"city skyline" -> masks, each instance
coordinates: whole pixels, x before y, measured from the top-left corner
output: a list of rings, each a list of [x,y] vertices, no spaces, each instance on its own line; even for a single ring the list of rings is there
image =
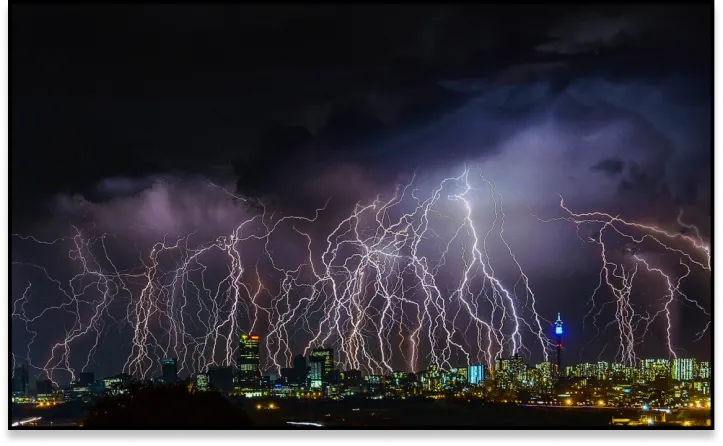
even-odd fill
[[[40,410],[85,413],[91,424],[154,418],[153,399],[169,403],[165,416],[184,425],[195,417],[246,425],[249,410],[258,423],[374,422],[414,423],[443,416],[447,425],[485,418],[502,426],[519,416],[548,425],[569,405],[581,408],[567,418],[604,424],[706,426],[713,362],[713,7],[696,4],[420,5],[13,5],[10,11],[12,52],[8,308],[10,374],[17,422],[33,423]],[[317,420],[300,419],[308,399]],[[411,399],[430,410],[416,416]]]
[[[164,358],[159,361],[158,374],[144,378],[149,381],[161,380],[167,384],[174,384],[176,379],[192,379],[199,375],[208,375],[210,369],[229,367],[235,370],[235,386],[239,388],[246,386],[256,388],[261,385],[261,378],[265,376],[283,376],[285,370],[289,375],[285,377],[294,383],[292,375],[298,372],[298,359],[303,358],[304,374],[309,377],[316,373],[318,381],[326,380],[332,371],[360,371],[362,376],[394,376],[400,372],[416,374],[438,367],[431,363],[425,367],[415,370],[395,370],[380,374],[366,373],[357,369],[344,369],[336,367],[333,348],[320,346],[311,350],[307,356],[296,355],[288,367],[266,370],[260,368],[260,335],[242,333],[239,338],[242,347],[239,351],[239,360],[226,364],[211,364],[206,368],[180,377],[177,370],[177,358]],[[480,366],[479,376],[487,376],[500,367],[500,363],[519,360],[520,366],[538,368],[543,365],[547,368],[554,368],[556,372],[549,372],[550,376],[573,377],[586,374],[580,370],[596,370],[599,366],[604,365],[604,370],[616,371],[616,366],[620,369],[654,369],[659,365],[672,379],[683,381],[697,379],[710,379],[710,361],[689,356],[668,358],[652,357],[638,358],[634,364],[627,364],[618,361],[601,359],[591,362],[577,362],[563,363],[561,370],[557,358],[539,362],[529,362],[518,354],[497,357],[491,364],[479,363],[460,364],[439,370],[446,372],[467,368],[471,383],[473,378],[469,371]],[[79,382],[84,385],[93,380],[94,372],[80,372],[79,378],[68,383]],[[26,387],[28,382],[26,365],[21,362],[13,366],[12,378],[15,383],[15,374],[20,370],[24,370]],[[312,364],[316,358],[323,358],[318,362],[323,365],[316,372],[312,371]],[[35,381],[41,381],[42,373],[35,376]],[[125,372],[119,372],[108,376],[121,376]],[[557,323],[555,333],[560,340],[561,333],[557,330]],[[593,371],[592,376],[599,372]]]

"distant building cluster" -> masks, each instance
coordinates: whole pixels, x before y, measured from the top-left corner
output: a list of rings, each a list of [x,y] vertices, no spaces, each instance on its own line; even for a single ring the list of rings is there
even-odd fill
[[[657,408],[691,407],[698,408],[710,407],[710,363],[689,358],[645,358],[635,366],[614,362],[581,363],[567,366],[561,371],[559,353],[556,362],[526,364],[520,355],[495,360],[491,367],[483,364],[474,364],[443,370],[431,365],[425,370],[412,373],[397,371],[384,375],[364,375],[358,370],[339,370],[335,367],[334,350],[330,348],[316,348],[306,357],[299,355],[293,358],[291,367],[281,368],[279,373],[261,374],[259,352],[260,336],[243,334],[240,338],[240,350],[235,370],[232,365],[213,366],[191,378],[190,387],[196,391],[218,391],[230,395],[251,398],[264,397],[326,399],[340,399],[357,396],[373,399],[419,397],[437,398],[474,397],[494,401],[524,404]],[[58,389],[48,380],[36,380],[34,392],[28,387],[28,371],[22,366],[15,369],[12,381],[13,401],[18,403],[53,404],[71,401],[89,402],[103,395],[124,393],[133,382],[132,377],[124,374],[96,380],[93,373],[84,372],[66,388]],[[155,383],[174,384],[179,380],[176,358],[163,358],[161,362],[161,377],[151,380]]]

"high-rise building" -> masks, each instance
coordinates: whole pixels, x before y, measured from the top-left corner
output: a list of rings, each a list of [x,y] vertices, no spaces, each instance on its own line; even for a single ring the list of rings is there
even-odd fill
[[[609,363],[604,361],[599,361],[597,364],[597,379],[601,380],[608,379],[611,373]]]
[[[690,381],[694,379],[695,362],[695,358],[674,358],[673,362],[672,371],[672,379],[679,381]]]
[[[252,335],[242,334],[240,341],[240,351],[238,363],[238,385],[241,390],[256,390],[260,388],[261,382],[260,360],[259,347],[260,337],[257,335]]]
[[[646,382],[652,382],[659,378],[670,377],[671,367],[669,359],[659,358],[648,358],[642,360],[642,365],[641,369],[642,373],[642,379]]]
[[[477,385],[485,381],[486,377],[485,366],[481,364],[476,364],[474,365],[469,365],[467,368],[467,379],[469,384],[473,385]]]
[[[361,371],[357,370],[347,370],[342,373],[342,382],[344,386],[348,388],[351,387],[357,387],[361,385],[362,381],[362,376]]]
[[[497,381],[499,386],[504,389],[515,389],[521,384],[524,378],[526,368],[522,357],[517,352],[513,357],[509,358],[497,359],[495,362],[494,376]]]
[[[196,376],[196,382],[195,384],[196,390],[201,391],[207,391],[209,388],[209,375],[205,373],[198,373]]]
[[[307,380],[309,369],[307,363],[307,359],[302,355],[298,355],[294,357],[293,364],[293,381],[298,385],[305,386]]]
[[[331,373],[334,368],[334,363],[333,348],[317,348],[313,350],[312,349],[311,358],[321,358],[323,363],[322,368],[322,379],[325,384],[330,384]]]
[[[309,363],[309,387],[313,389],[323,388],[324,356],[315,356],[311,355]]]
[[[28,393],[28,382],[29,382],[27,369],[22,365],[15,368],[12,381],[12,391],[17,394],[23,394],[23,395]]]
[[[53,391],[53,384],[51,380],[48,379],[44,380],[36,380],[36,394],[39,396],[51,396]]]
[[[541,382],[546,385],[552,384],[552,383],[558,375],[557,365],[552,362],[542,362],[535,365],[535,368],[538,372],[538,376]]]
[[[706,361],[701,361],[698,366],[698,370],[697,377],[700,379],[710,379],[711,377],[711,373],[710,362]]]
[[[177,382],[177,362],[176,358],[164,358],[161,360],[162,368],[162,378],[164,383],[169,384],[173,384]]]

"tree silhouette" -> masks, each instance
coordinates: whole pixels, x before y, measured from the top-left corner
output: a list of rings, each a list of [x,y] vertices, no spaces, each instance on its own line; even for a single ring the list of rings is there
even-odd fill
[[[89,410],[89,414],[84,423],[85,427],[120,427],[153,428],[196,427],[201,428],[253,426],[253,422],[239,406],[233,404],[218,392],[195,392],[190,390],[187,383],[183,382],[172,386],[135,385],[128,393],[116,396],[107,396],[94,407]]]

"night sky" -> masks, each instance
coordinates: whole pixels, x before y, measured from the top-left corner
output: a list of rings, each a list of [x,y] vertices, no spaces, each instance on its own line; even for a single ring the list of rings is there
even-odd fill
[[[368,203],[379,195],[388,198],[398,184],[417,179],[427,188],[470,165],[478,166],[502,196],[507,214],[505,233],[537,296],[539,314],[549,322],[561,311],[566,324],[566,356],[569,361],[613,360],[617,335],[613,328],[598,338],[584,319],[600,275],[600,247],[579,242],[572,223],[541,223],[531,216],[560,217],[559,196],[576,212],[601,211],[677,233],[683,230],[675,219],[682,208],[685,222],[699,226],[703,240],[710,241],[711,214],[712,6],[695,3],[677,6],[415,6],[56,6],[23,5],[11,7],[11,232],[45,241],[74,234],[74,225],[88,237],[112,234],[112,255],[121,270],[139,266],[155,242],[194,232],[197,244],[228,232],[265,206],[270,214],[311,216],[329,201],[311,234],[320,242],[359,202]],[[11,278],[11,304],[21,297],[29,282],[34,291],[23,307],[28,318],[63,300],[59,288],[31,263],[41,266],[66,286],[76,271],[67,241],[48,246],[13,236]],[[47,362],[51,346],[73,327],[66,311],[46,315],[35,340],[21,320],[12,319],[12,352],[23,362],[31,340],[34,366]],[[710,318],[680,300],[672,323],[677,354],[710,359],[710,332],[693,342]],[[106,329],[88,369],[104,375],[120,371],[129,351],[128,328],[106,319]],[[680,289],[710,312],[711,271],[693,270]],[[655,322],[637,355],[667,356],[664,325]],[[289,226],[278,242],[278,254],[291,263],[307,245]],[[652,303],[662,297],[666,287],[642,274],[632,299]],[[676,253],[647,252],[670,269],[679,264]],[[86,361],[88,345],[79,340],[73,367],[79,372]],[[228,273],[222,260],[209,259],[210,276]]]

